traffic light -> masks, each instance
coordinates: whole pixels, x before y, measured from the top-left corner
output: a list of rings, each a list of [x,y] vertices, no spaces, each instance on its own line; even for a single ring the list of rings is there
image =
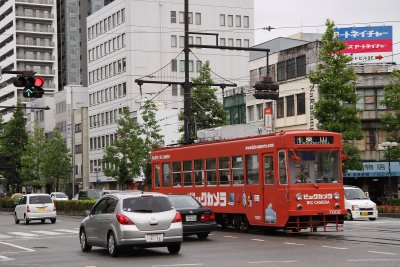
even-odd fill
[[[42,87],[44,83],[45,79],[42,77],[35,77],[31,76],[27,77],[19,76],[13,81],[14,86],[19,87],[24,87],[23,95],[24,97],[35,98],[42,98],[44,93],[44,89]]]
[[[262,82],[257,82],[254,86],[255,90],[254,97],[257,99],[266,99],[277,100],[279,97],[279,85],[277,82],[273,82],[271,77],[264,77]]]

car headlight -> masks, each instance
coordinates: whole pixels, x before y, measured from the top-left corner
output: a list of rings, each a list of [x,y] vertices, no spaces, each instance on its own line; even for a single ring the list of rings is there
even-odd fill
[[[297,193],[299,194],[296,194],[296,199],[297,201],[301,201],[303,198],[301,193]]]
[[[359,210],[359,207],[356,205],[352,205],[352,210],[354,211]]]
[[[339,200],[340,199],[340,195],[337,191],[335,194],[334,192],[334,198],[335,200]]]

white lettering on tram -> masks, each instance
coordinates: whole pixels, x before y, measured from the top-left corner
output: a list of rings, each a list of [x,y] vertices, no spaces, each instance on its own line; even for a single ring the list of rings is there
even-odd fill
[[[304,194],[303,196],[304,200],[320,200],[333,199],[333,194],[331,193],[327,193],[329,194]]]
[[[273,148],[274,146],[274,144],[263,144],[259,145],[255,145],[247,146],[246,145],[245,150],[254,150],[258,149]]]
[[[171,158],[170,154],[166,154],[162,155],[158,155],[160,156],[156,155],[152,156],[151,159],[154,160],[170,159]]]
[[[197,195],[193,192],[189,194],[191,195],[199,201],[202,205],[207,206],[226,206],[227,202],[226,192],[220,192],[214,193],[206,192],[202,192],[200,196],[195,196]]]

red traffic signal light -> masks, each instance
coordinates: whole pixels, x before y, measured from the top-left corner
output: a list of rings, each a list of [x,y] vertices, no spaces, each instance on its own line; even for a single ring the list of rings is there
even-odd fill
[[[19,87],[24,87],[23,96],[25,97],[42,98],[44,93],[44,89],[42,87],[45,81],[46,80],[42,77],[31,77],[33,76],[27,77],[20,76],[13,80],[13,82],[14,86]]]
[[[37,87],[42,87],[44,83],[45,79],[42,77],[38,77],[35,79],[34,86]]]

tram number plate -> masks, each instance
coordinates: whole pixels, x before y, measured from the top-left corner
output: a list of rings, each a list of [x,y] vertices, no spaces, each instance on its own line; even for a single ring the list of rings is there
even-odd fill
[[[192,222],[197,221],[197,216],[195,215],[186,215],[186,221],[188,222]]]
[[[163,240],[163,234],[146,234],[145,236],[146,242],[162,242]]]
[[[361,216],[368,216],[368,212],[361,212]]]

